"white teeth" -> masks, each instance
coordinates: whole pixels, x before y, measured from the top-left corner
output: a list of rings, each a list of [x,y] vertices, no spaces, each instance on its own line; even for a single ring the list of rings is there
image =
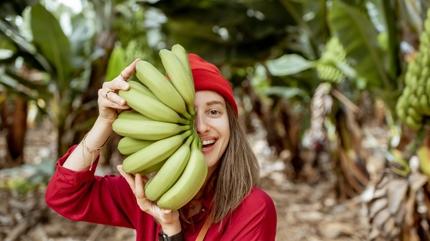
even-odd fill
[[[202,143],[203,145],[207,145],[215,143],[215,140],[203,140]]]

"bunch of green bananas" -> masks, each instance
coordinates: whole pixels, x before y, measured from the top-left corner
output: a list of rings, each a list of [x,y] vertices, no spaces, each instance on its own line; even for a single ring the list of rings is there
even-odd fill
[[[420,37],[420,46],[415,59],[409,64],[405,77],[405,84],[406,86],[401,95],[397,103],[396,108],[397,113],[400,119],[410,127],[415,130],[420,128],[423,125],[424,117],[430,115],[430,70],[430,9],[427,13],[427,17],[424,26],[424,30]]]
[[[123,162],[123,171],[130,173],[153,173],[145,186],[145,194],[148,199],[155,202],[162,208],[176,210],[182,207],[194,197],[200,189],[205,181],[208,170],[201,148],[201,141],[193,127],[195,114],[194,107],[195,92],[192,74],[190,69],[186,50],[178,44],[173,46],[171,51],[164,49],[159,52],[160,57],[167,74],[168,78],[159,71],[151,64],[145,61],[137,61],[136,66],[136,76],[139,81],[129,80],[130,89],[126,91],[120,91],[119,95],[126,100],[132,110],[120,113],[118,117],[114,122],[112,127],[115,132],[123,137],[118,144],[118,150],[126,157]]]
[[[317,69],[318,77],[321,79],[329,81],[333,83],[339,83],[345,78],[344,74],[340,71],[338,67],[338,63],[342,63],[346,62],[346,53],[343,47],[338,38],[332,37],[327,43],[324,51],[321,57],[317,62],[316,69]]]

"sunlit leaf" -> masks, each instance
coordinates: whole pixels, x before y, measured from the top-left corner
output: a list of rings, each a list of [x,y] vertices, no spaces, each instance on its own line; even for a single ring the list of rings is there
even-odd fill
[[[311,68],[314,66],[313,62],[307,60],[301,56],[296,54],[287,54],[277,59],[268,61],[267,65],[271,74],[275,76],[282,76],[293,75],[301,72]]]
[[[303,90],[299,88],[289,87],[274,86],[266,89],[265,94],[268,95],[273,95],[281,97],[286,99],[297,98],[297,97],[306,99],[309,98],[308,94]]]

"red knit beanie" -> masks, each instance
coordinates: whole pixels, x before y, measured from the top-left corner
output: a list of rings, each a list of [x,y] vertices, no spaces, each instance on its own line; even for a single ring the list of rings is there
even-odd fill
[[[192,72],[194,81],[195,91],[204,90],[208,90],[213,91],[221,95],[233,108],[238,115],[238,110],[236,102],[233,95],[233,91],[230,83],[221,74],[218,68],[214,65],[206,61],[199,56],[195,54],[189,53],[189,59],[190,65]]]

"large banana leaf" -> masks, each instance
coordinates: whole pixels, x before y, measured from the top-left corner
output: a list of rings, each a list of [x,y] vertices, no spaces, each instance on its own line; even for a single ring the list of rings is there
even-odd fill
[[[395,79],[400,73],[399,50],[400,45],[398,37],[397,24],[396,19],[400,18],[396,13],[398,12],[397,5],[392,1],[368,0],[367,4],[367,8],[369,16],[378,32],[378,40],[379,44],[384,51],[384,55],[386,59],[385,65],[386,73],[391,79]]]
[[[356,69],[358,75],[366,80],[367,86],[371,88],[393,89],[385,71],[382,54],[377,41],[377,33],[373,25],[364,12],[355,7],[349,6],[339,0],[334,0],[329,13],[329,24],[332,31],[339,39],[344,47],[349,61],[352,67]]]
[[[14,28],[10,27],[8,22],[0,19],[0,35],[1,35],[14,44],[17,49],[16,55],[23,56],[26,61],[31,63],[32,66],[38,69],[42,69],[45,71],[50,71],[51,67],[45,57],[38,52],[37,51],[35,46],[31,43]]]
[[[318,50],[329,38],[329,33],[326,19],[327,19],[327,0],[300,1],[282,0],[280,2],[288,13],[294,20],[297,24],[297,28],[290,28],[288,39],[287,46],[294,51],[297,51],[301,53],[308,59],[316,60],[319,56]],[[265,4],[267,2],[261,1]]]
[[[31,10],[31,27],[34,43],[40,50],[40,51],[54,67],[58,86],[61,92],[68,88],[68,80],[71,69],[70,57],[71,55],[70,44],[68,39],[64,33],[57,19],[47,10],[40,4],[35,4]]]

